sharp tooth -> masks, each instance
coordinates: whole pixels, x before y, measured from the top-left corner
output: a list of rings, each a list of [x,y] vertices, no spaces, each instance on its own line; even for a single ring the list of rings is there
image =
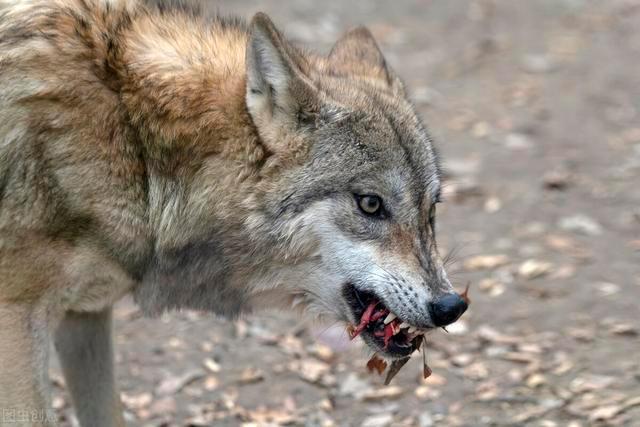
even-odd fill
[[[410,326],[407,322],[403,322],[398,326],[401,328],[409,328]]]
[[[384,323],[385,325],[388,324],[398,317],[393,313],[391,311],[384,320]]]
[[[417,328],[413,326],[409,327],[408,331],[409,333],[413,333],[417,331]]]

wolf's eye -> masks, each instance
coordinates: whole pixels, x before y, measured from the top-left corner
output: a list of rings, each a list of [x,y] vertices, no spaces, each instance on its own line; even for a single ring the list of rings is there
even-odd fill
[[[382,200],[379,196],[373,195],[358,195],[356,197],[360,210],[364,213],[369,216],[374,216],[378,217],[382,216],[383,212],[383,205]]]
[[[435,203],[431,205],[429,212],[429,217],[428,219],[431,230],[435,237],[435,222],[436,208],[436,204],[438,203]]]

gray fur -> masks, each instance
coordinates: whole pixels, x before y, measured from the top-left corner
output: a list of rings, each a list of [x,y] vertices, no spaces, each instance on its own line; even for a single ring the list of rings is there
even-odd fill
[[[212,311],[230,317],[237,316],[243,306],[243,296],[241,292],[230,287],[228,281],[230,267],[219,239],[211,238],[207,241],[190,244],[180,248],[164,250],[155,256],[141,282],[134,291],[134,299],[147,314],[156,315],[164,311],[183,308]]]
[[[66,383],[72,398],[78,420],[82,426],[103,427],[120,427],[125,426],[118,391],[115,384],[111,322],[111,308],[102,312],[92,313],[77,313],[69,312],[61,322],[55,336],[55,346],[64,372]]]

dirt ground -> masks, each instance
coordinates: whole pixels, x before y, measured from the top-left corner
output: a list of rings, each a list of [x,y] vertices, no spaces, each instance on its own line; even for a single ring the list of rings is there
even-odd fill
[[[440,246],[457,252],[457,260],[450,268],[457,288],[471,282],[472,305],[459,323],[429,336],[428,356],[434,375],[422,381],[420,356],[413,359],[387,388],[365,369],[368,353],[359,342],[349,343],[341,326],[305,323],[281,313],[258,314],[234,323],[197,313],[174,313],[155,320],[142,318],[132,302],[125,301],[115,310],[118,374],[130,424],[144,426],[265,426],[270,425],[331,426],[539,426],[640,425],[640,5],[640,1],[541,0],[537,1],[319,1],[228,1],[212,3],[211,9],[248,18],[257,10],[268,12],[290,37],[324,52],[346,28],[365,23],[377,37],[389,61],[405,81],[417,107],[436,140],[447,171],[446,199],[438,216]],[[65,426],[74,423],[58,368],[54,364],[55,403]]]

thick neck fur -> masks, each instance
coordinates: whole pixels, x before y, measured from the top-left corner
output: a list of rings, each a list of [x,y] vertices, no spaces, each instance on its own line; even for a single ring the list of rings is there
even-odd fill
[[[247,150],[252,151],[259,144],[244,102],[246,82],[245,63],[246,30],[241,24],[231,25],[219,20],[207,21],[183,13],[163,14],[148,12],[136,16],[122,35],[121,55],[122,77],[121,96],[133,124],[144,132],[147,148],[165,157],[171,155],[182,156],[185,149],[191,155],[223,154],[228,157],[246,156]],[[249,160],[257,161],[262,154],[259,148]]]
[[[167,218],[177,219],[176,214],[200,192],[206,193],[212,188],[199,188],[203,183],[224,185],[220,180],[228,180],[230,176],[239,182],[226,182],[225,185],[239,185],[243,180],[255,178],[266,154],[256,133],[244,101],[246,82],[244,60],[247,32],[240,25],[226,25],[219,21],[205,22],[182,13],[166,14],[146,13],[138,15],[123,34],[120,59],[123,71],[121,97],[133,126],[139,134],[149,175],[149,203],[150,223],[157,234],[156,240],[175,245]],[[179,223],[184,224],[190,219],[182,218]],[[176,212],[166,212],[174,206]],[[188,211],[191,219],[194,215],[193,211]]]
[[[264,176],[267,153],[260,141],[245,105],[246,77],[245,68],[246,30],[240,25],[227,25],[219,21],[203,22],[183,14],[161,15],[147,13],[135,18],[123,34],[120,59],[123,72],[121,99],[143,146],[148,178],[148,220],[154,236],[154,251],[134,295],[143,308],[151,314],[167,309],[187,307],[214,311],[231,316],[243,306],[248,294],[235,285],[252,273],[241,269],[259,266],[249,261],[250,244],[243,223],[251,214],[253,203]],[[255,242],[257,248],[263,242]]]

